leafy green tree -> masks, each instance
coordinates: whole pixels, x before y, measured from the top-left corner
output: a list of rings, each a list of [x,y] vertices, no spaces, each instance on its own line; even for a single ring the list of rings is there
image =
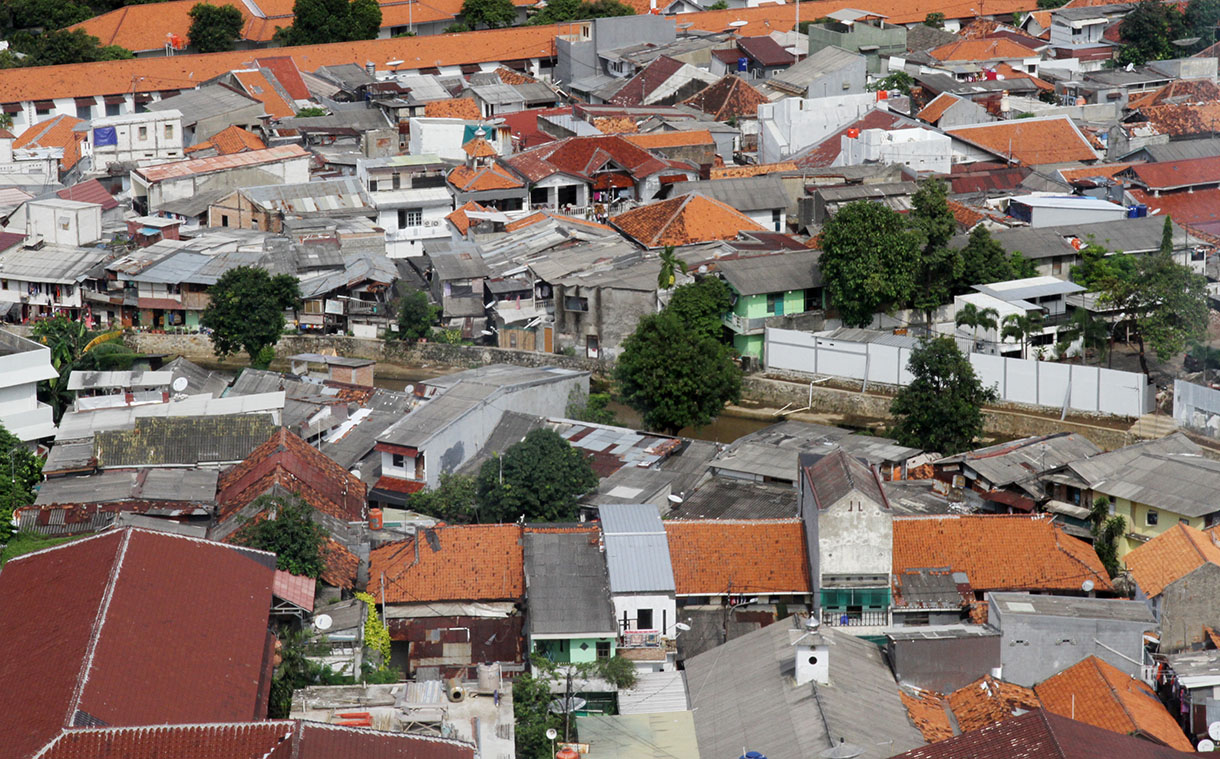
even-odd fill
[[[605,680],[617,690],[633,688],[637,681],[637,670],[634,663],[619,655],[605,659],[588,662],[568,663],[557,663],[537,653],[530,660],[538,673],[538,678],[550,683],[563,683],[564,687],[561,704],[570,704],[575,693],[574,686],[577,681],[597,677]],[[576,739],[571,722],[571,716],[574,710],[565,709],[562,720],[562,728],[559,732],[565,742]]]
[[[7,0],[5,4],[5,12],[0,12],[0,30],[7,39],[13,31],[37,28],[57,30],[88,19],[95,15],[94,11],[88,4],[64,0]]]
[[[673,287],[678,273],[687,274],[687,268],[686,263],[676,256],[674,245],[664,246],[660,254],[660,270],[658,276],[658,289],[667,291]]]
[[[867,87],[869,91],[897,91],[904,95],[911,95],[911,88],[915,85],[915,80],[908,74],[904,71],[894,71],[885,77],[870,84]]]
[[[1009,263],[1011,274],[1010,279],[1022,279],[1038,276],[1037,268],[1033,261],[1027,258],[1018,251],[1013,251],[1009,257]]]
[[[510,26],[514,23],[517,17],[517,11],[511,0],[464,0],[460,14],[464,22],[474,28],[481,26],[489,28],[498,28]]]
[[[1220,0],[1191,0],[1187,3],[1183,16],[1183,21],[1186,35],[1201,38],[1194,47],[1200,49],[1217,41],[1217,24],[1220,24]]]
[[[14,510],[22,506],[31,505],[34,501],[34,488],[40,482],[43,459],[35,456],[31,449],[0,424],[0,542],[5,541],[12,535],[11,521]]]
[[[1116,577],[1121,570],[1118,554],[1117,539],[1126,533],[1126,523],[1124,517],[1109,514],[1109,498],[1103,495],[1095,496],[1090,512],[1091,532],[1094,538],[1093,545],[1095,551],[1111,578]]]
[[[734,359],[731,348],[716,337],[687,323],[678,315],[667,310],[640,319],[635,331],[623,341],[615,372],[622,401],[642,414],[646,427],[675,434],[684,427],[705,425],[717,416],[727,403],[739,401],[741,390],[741,371]]]
[[[956,230],[956,220],[947,204],[946,185],[938,179],[932,179],[924,182],[912,198],[912,206],[909,218],[911,224],[923,235],[923,247],[920,255],[911,305],[924,312],[928,333],[932,332],[932,312],[951,299],[953,283],[960,277],[963,266],[960,252],[947,245]]]
[[[400,302],[398,316],[398,337],[403,340],[416,342],[429,336],[441,313],[441,308],[432,304],[427,294],[423,290],[412,289],[405,294]]]
[[[295,277],[285,274],[272,276],[264,269],[253,267],[238,267],[225,272],[209,290],[210,300],[201,317],[201,325],[212,331],[213,348],[217,356],[223,358],[243,350],[250,356],[252,366],[266,368],[264,349],[274,346],[283,332],[285,324],[284,311],[295,306],[299,299],[298,283]]]
[[[463,22],[455,22],[444,29],[444,33],[448,34],[455,33],[463,33],[472,31],[471,27],[467,24]]]
[[[304,0],[295,0],[293,25],[277,29],[275,40],[285,45],[302,45],[370,39],[376,38],[382,19],[380,7],[375,0]]]
[[[189,45],[201,53],[221,52],[232,50],[236,42],[240,39],[244,20],[242,13],[233,5],[219,6],[201,2],[193,6],[189,13],[192,22],[188,32]]]
[[[1174,230],[1171,217],[1166,216],[1163,227],[1161,242],[1159,248],[1159,252],[1163,255],[1168,256],[1172,256],[1174,248],[1173,237]]]
[[[67,389],[70,373],[78,368],[105,369],[120,368],[115,366],[96,366],[80,367],[79,363],[88,350],[95,345],[94,340],[98,337],[98,333],[88,330],[83,321],[71,319],[63,315],[37,321],[31,331],[33,338],[50,349],[52,367],[59,375],[39,383],[38,392],[41,400],[52,407],[54,419],[58,422],[66,408],[72,401],[72,396]]]
[[[1189,344],[1202,340],[1206,334],[1209,316],[1205,278],[1174,262],[1171,256],[1162,252],[1139,257],[1134,275],[1115,277],[1103,286],[1101,300],[1116,307],[1133,326],[1137,343],[1142,371],[1149,374],[1145,348],[1150,346],[1162,362],[1184,351]]]
[[[326,109],[318,106],[311,106],[300,109],[296,112],[295,117],[300,118],[322,117],[327,115]]]
[[[822,253],[820,263],[825,289],[845,326],[864,327],[871,323],[876,313],[909,302],[916,289],[915,274],[919,271],[921,234],[910,228],[900,214],[878,203],[864,200],[846,204],[823,227],[821,238]]]
[[[1120,41],[1124,44],[1117,59],[1121,65],[1132,64],[1141,65],[1149,61],[1173,58],[1179,54],[1171,42],[1182,35],[1182,15],[1174,5],[1163,3],[1158,0],[1141,0],[1132,11],[1123,17],[1119,30]]]
[[[1019,278],[1015,265],[1019,253],[1009,254],[991,235],[988,229],[982,225],[978,225],[971,232],[966,244],[960,252],[962,266],[960,275],[953,289],[955,295],[972,291],[972,286]]]
[[[937,337],[922,341],[911,353],[908,366],[913,376],[912,382],[901,389],[892,402],[890,411],[898,420],[892,432],[901,444],[949,455],[969,449],[983,429],[982,405],[996,399],[995,389],[983,388],[966,356],[961,353],[952,338]]]
[[[1220,369],[1220,348],[1215,348],[1202,343],[1197,343],[1190,348],[1187,354],[1190,359],[1194,361],[1203,373],[1205,384],[1208,380],[1208,374],[1209,370],[1213,370]]]
[[[926,15],[922,25],[938,29],[943,29],[945,20],[945,14],[940,12],[931,12]]]
[[[1106,284],[1115,279],[1133,276],[1138,266],[1138,262],[1135,256],[1128,254],[1118,254],[1112,255],[1102,246],[1091,240],[1080,251],[1081,262],[1071,267],[1069,274],[1071,280],[1092,292],[1100,291]]]
[[[1096,354],[1098,363],[1104,359],[1108,351],[1110,336],[1110,325],[1102,319],[1094,317],[1092,313],[1083,308],[1076,308],[1066,325],[1060,329],[1059,334],[1062,354],[1070,344],[1078,340],[1081,342],[1081,357],[1086,363],[1089,352]]]
[[[48,31],[38,35],[31,35],[23,32],[13,35],[12,47],[18,51],[26,54],[25,65],[33,66],[57,65],[110,60],[129,59],[134,57],[130,51],[115,45],[102,46],[97,38],[80,29],[70,31],[62,30]]]
[[[716,2],[708,6],[706,10],[728,10],[728,5],[726,0],[717,0]]]
[[[585,455],[551,429],[534,429],[523,440],[485,462],[481,468],[476,482],[479,519],[484,522],[511,522],[523,516],[528,520],[543,521],[573,521],[578,514],[578,499],[597,486],[598,478]]]
[[[422,490],[410,496],[407,504],[408,508],[450,523],[466,523],[477,522],[479,515],[476,506],[476,485],[474,476],[447,472],[440,475],[438,488]]]
[[[1040,10],[1050,10],[1061,7],[1069,0],[1037,0],[1036,7]]]
[[[997,328],[998,312],[993,308],[987,308],[979,309],[974,303],[965,303],[957,311],[955,315],[955,326],[959,327],[966,326],[972,328],[971,353],[974,349],[974,346],[977,342],[978,329],[993,330]]]
[[[718,337],[722,331],[722,317],[732,309],[732,291],[724,281],[716,277],[704,277],[695,282],[686,284],[676,288],[665,310],[676,315],[690,327]]]
[[[280,663],[276,668],[271,685],[267,716],[271,719],[287,719],[290,714],[293,691],[317,685],[351,684],[354,679],[334,673],[329,667],[307,658],[307,636],[299,626],[280,628],[278,636],[281,645],[279,649]]]
[[[545,676],[535,677],[528,671],[512,680],[514,735],[516,756],[526,759],[551,756],[551,742],[546,736],[547,729],[554,729],[558,732],[563,729],[563,719],[549,710],[553,697],[551,693],[551,681]]]
[[[1011,338],[1020,343],[1023,358],[1027,357],[1027,345],[1030,338],[1041,333],[1043,326],[1043,317],[1037,313],[1024,313],[1022,314],[1009,314],[1003,318],[1001,328],[1001,338]]]
[[[533,25],[542,25],[605,17],[631,15],[635,13],[634,9],[618,0],[550,0],[544,9],[531,17],[529,23]]]
[[[277,558],[277,569],[316,579],[325,571],[325,544],[328,534],[324,528],[312,519],[313,509],[295,494],[283,497],[264,495],[256,499],[252,505],[261,515],[243,525],[231,538],[231,542],[248,547],[275,553]]]
[[[608,407],[612,397],[607,393],[591,393],[586,396],[577,395],[570,399],[565,413],[569,418],[592,423],[616,426],[621,425],[614,411]]]

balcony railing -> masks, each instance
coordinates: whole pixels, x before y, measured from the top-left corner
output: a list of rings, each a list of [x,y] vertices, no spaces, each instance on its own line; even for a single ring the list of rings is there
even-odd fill
[[[845,611],[830,609],[821,609],[821,622],[828,626],[851,627],[881,627],[886,626],[890,623],[889,612],[884,610]]]
[[[623,633],[621,641],[619,645],[623,648],[637,648],[658,647],[662,645],[663,641],[659,630],[631,630]]]
[[[760,333],[764,330],[766,321],[770,317],[750,318],[745,317],[732,313],[728,313],[723,318],[725,325],[738,334],[749,334]]]

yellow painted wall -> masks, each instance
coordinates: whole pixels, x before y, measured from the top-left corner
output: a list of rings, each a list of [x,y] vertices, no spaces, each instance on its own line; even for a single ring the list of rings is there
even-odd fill
[[[1118,498],[1112,500],[1114,514],[1124,517],[1127,523],[1126,532],[1150,539],[1164,532],[1184,519],[1189,526],[1202,530],[1206,526],[1202,517],[1191,518],[1160,508],[1132,502],[1127,499]],[[1119,558],[1145,542],[1124,537],[1118,541]],[[1148,525],[1147,520],[1148,511],[1155,511],[1157,515],[1157,525]]]

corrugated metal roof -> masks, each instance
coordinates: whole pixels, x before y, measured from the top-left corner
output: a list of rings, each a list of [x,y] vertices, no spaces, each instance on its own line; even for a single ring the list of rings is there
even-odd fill
[[[300,158],[307,158],[310,154],[298,145],[293,144],[235,154],[180,161],[137,169],[135,173],[139,174],[150,183],[158,182],[202,174]]]
[[[674,593],[675,587],[668,546],[668,539],[656,507],[650,504],[602,504],[599,510],[606,551],[605,555],[612,594],[649,592]]]

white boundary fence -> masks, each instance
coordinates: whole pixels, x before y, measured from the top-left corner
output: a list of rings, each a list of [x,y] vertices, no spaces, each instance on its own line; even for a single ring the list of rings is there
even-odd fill
[[[983,386],[994,386],[1001,401],[1135,417],[1151,412],[1155,406],[1155,388],[1148,384],[1144,374],[1073,364],[1066,364],[972,353],[969,358]],[[767,369],[813,375],[826,375],[879,384],[906,385],[913,379],[907,367],[912,347],[918,344],[914,338],[888,335],[875,342],[859,342],[823,337],[807,332],[766,328],[763,360]]]
[[[1220,391],[1204,386],[1180,380],[1174,380],[1174,394],[1173,415],[1179,425],[1214,438],[1220,438]]]

